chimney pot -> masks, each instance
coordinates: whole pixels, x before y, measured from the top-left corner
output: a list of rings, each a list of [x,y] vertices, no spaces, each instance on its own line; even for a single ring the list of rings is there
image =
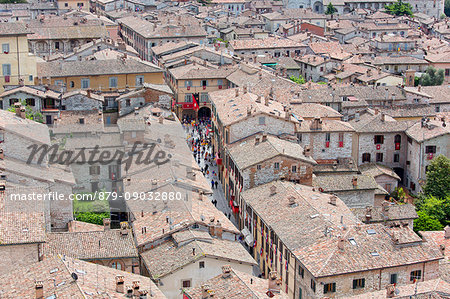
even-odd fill
[[[221,224],[219,220],[217,220],[214,230],[215,232],[215,236],[220,239],[222,239],[223,229]]]
[[[235,96],[238,97],[239,95],[239,90],[237,87],[235,91]]]
[[[111,219],[109,218],[104,218],[103,221],[104,230],[107,231],[105,230],[110,230]]]
[[[39,299],[44,298],[44,294],[43,283],[42,281],[36,281],[35,284],[35,291],[36,299]]]
[[[345,239],[344,238],[340,238],[338,241],[338,249],[342,251],[344,250]]]
[[[257,136],[255,138],[255,145],[258,145],[260,142],[260,138],[261,137]]]
[[[357,187],[357,178],[355,175],[352,179],[352,183],[353,187]]]
[[[446,226],[444,229],[444,233],[445,231],[444,235],[446,239],[450,239],[450,226]]]
[[[124,293],[124,276],[120,275],[117,275],[116,278],[116,292],[120,293]]]
[[[135,296],[139,296],[139,294],[140,282],[138,281],[133,281],[132,285],[133,291],[133,295]]]
[[[270,195],[275,195],[276,193],[276,189],[277,189],[275,185],[272,185],[270,188]]]
[[[227,278],[231,276],[231,266],[229,265],[223,265],[222,268],[222,276],[223,278]]]
[[[272,292],[273,293],[280,293],[281,289],[281,279],[279,279],[276,271],[272,271],[269,273],[268,286],[268,291]]]

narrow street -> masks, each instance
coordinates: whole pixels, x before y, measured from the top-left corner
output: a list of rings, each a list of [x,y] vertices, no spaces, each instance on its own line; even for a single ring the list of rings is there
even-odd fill
[[[199,166],[201,169],[205,169],[206,165],[208,165],[207,171],[203,171],[205,178],[211,183],[212,180],[217,181],[217,188],[214,184],[213,192],[212,196],[209,196],[209,198],[213,203],[216,202],[216,207],[230,219],[234,225],[238,228],[237,222],[225,197],[222,184],[218,178],[218,167],[215,160],[207,158],[212,162],[204,161],[205,153],[201,154]],[[204,138],[207,134],[207,130],[206,125],[200,125],[196,127],[190,124],[183,124],[187,135],[187,142],[192,151],[193,147],[192,142],[200,139],[202,134]],[[208,153],[208,157],[212,157],[211,156],[212,149],[209,144],[205,147],[205,151]],[[194,152],[192,152],[197,162],[199,157],[198,152],[196,157]],[[202,146],[197,146],[196,148],[201,150]]]

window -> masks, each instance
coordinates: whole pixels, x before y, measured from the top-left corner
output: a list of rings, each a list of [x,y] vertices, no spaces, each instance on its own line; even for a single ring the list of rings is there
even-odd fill
[[[14,106],[15,103],[20,101],[16,98],[11,98],[13,99],[9,99],[9,106]]]
[[[26,100],[26,105],[31,106],[35,106],[35,99],[33,98],[29,98],[27,99]]]
[[[188,80],[183,83],[185,83],[185,87],[191,87],[192,85],[192,81],[188,81]]]
[[[261,165],[259,163],[257,166],[257,170],[261,170]]]
[[[59,49],[60,47],[60,45],[58,41],[56,42],[55,43],[55,49]]]
[[[293,173],[296,173],[297,171],[297,166],[295,165],[293,165],[292,168],[291,167]]]
[[[131,100],[130,99],[126,99],[126,104],[125,102],[126,107],[130,107],[131,105]]]
[[[10,50],[9,45],[7,42],[6,44],[2,44],[2,52],[6,54],[9,53]]]
[[[219,86],[223,86],[223,80],[222,79],[218,79],[217,81],[217,85]]]
[[[2,70],[3,76],[11,76],[11,65],[9,64],[3,64],[2,66]]]
[[[33,81],[33,75],[29,75],[29,81]]]
[[[365,287],[365,278],[361,278],[359,279],[354,279],[353,282],[353,289],[360,289]]]
[[[263,116],[261,117],[259,117],[259,125],[265,125],[265,117]]]
[[[74,88],[75,86],[75,85],[74,81],[70,81],[69,86],[71,87],[69,88]]]
[[[396,153],[395,155],[394,153],[393,162],[398,163],[399,161],[399,157],[400,157],[398,153]]]
[[[302,293],[302,289],[300,286],[299,291],[299,295],[298,299],[303,299]]]
[[[374,144],[383,144],[384,140],[384,135],[375,135],[374,138]]]
[[[68,3],[64,3],[64,6],[67,7],[68,7]]]
[[[336,283],[326,283],[328,284],[324,284],[324,294],[331,293],[335,292],[336,290]]]
[[[316,284],[314,280],[312,278],[311,280],[311,288],[313,291],[314,293],[316,290]]]
[[[110,77],[109,80],[109,87],[112,88],[117,88],[118,84],[117,79],[117,77]]]
[[[431,153],[435,154],[436,152],[436,146],[426,146],[425,151],[426,154]]]
[[[192,94],[185,94],[185,102],[189,103],[192,102],[193,102],[193,98]]]
[[[81,79],[81,88],[86,89],[90,87],[90,79],[86,78],[82,78],[84,79]]]
[[[330,142],[331,136],[331,134],[330,133],[326,133],[325,137],[325,141],[328,142]]]
[[[370,162],[371,158],[371,157],[370,153],[364,153],[362,156],[362,160],[363,164],[365,162]]]
[[[203,87],[209,86],[208,85],[208,84],[207,80],[202,80],[202,83],[201,83]]]
[[[410,281],[419,280],[422,278],[422,271],[420,270],[415,270],[417,271],[412,271],[410,274]]]
[[[83,118],[79,118],[79,124],[84,124],[85,123],[85,119]]]
[[[96,165],[93,165],[89,167],[89,174],[92,175],[99,175],[100,173],[100,166]]]
[[[200,94],[200,102],[208,102],[209,98],[207,93],[204,93]]]
[[[183,288],[187,288],[191,287],[191,280],[182,280],[182,286]]]
[[[301,133],[297,133],[298,144],[299,143],[303,142],[302,141],[302,134]]]
[[[82,3],[77,3],[78,8],[79,7],[83,7],[85,5]]]
[[[94,192],[99,190],[99,183],[97,182],[91,182],[91,191]]]
[[[383,162],[383,153],[376,153],[376,162]]]
[[[137,75],[136,78],[136,86],[142,86],[144,82],[144,76],[142,75]]]
[[[339,133],[339,147],[343,147],[344,137],[344,133]]]
[[[205,268],[205,262],[204,261],[200,261],[199,264],[199,268]]]
[[[303,269],[300,265],[299,268],[299,274],[303,279],[304,277],[304,267]]]
[[[398,274],[394,273],[395,274],[391,274],[390,277],[390,284],[396,284],[398,279]]]
[[[122,264],[119,262],[115,261],[111,263],[111,268],[115,269],[122,270]]]
[[[278,170],[280,166],[279,163],[280,162],[275,162],[274,165],[274,169]]]

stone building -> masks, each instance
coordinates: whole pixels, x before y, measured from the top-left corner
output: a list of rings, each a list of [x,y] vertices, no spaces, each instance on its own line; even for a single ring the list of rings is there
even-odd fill
[[[446,123],[445,117],[443,120],[434,120],[424,119],[421,121],[416,123],[406,130],[408,149],[407,156],[405,185],[414,193],[418,193],[422,190],[421,186],[425,183],[427,167],[432,160],[439,155],[450,156],[449,143],[449,127]]]
[[[408,227],[387,227],[382,224],[362,224],[342,201],[336,196],[312,191],[311,187],[278,181],[256,187],[246,191],[241,194],[247,212],[245,226],[255,242],[250,251],[257,261],[265,278],[272,271],[278,271],[282,280],[281,289],[285,291],[290,298],[318,298],[329,297],[333,298],[358,295],[377,290],[384,290],[392,284],[405,285],[439,278],[439,262],[443,256],[433,243],[425,242]]]
[[[16,107],[16,113],[0,110],[0,147],[2,151],[0,163],[0,170],[5,177],[6,182],[26,187],[38,187],[44,189],[46,193],[51,192],[56,192],[62,195],[67,199],[72,192],[72,187],[75,183],[73,174],[70,170],[49,160],[49,151],[37,151],[33,154],[33,148],[46,147],[51,147],[49,131],[47,126],[25,118],[25,109],[22,107]],[[53,229],[55,230],[67,228],[67,223],[73,219],[72,203],[70,200],[48,200],[45,208],[51,217],[46,220],[48,230]]]
[[[405,178],[405,171],[407,163],[407,156],[408,146],[406,138],[405,131],[408,127],[408,123],[396,121],[391,117],[376,111],[373,113],[365,113],[349,122],[354,127],[356,132],[353,134],[352,151],[352,158],[360,165],[366,163],[379,163],[393,169],[395,173],[399,176],[402,183]]]
[[[350,158],[352,151],[352,138],[354,133],[354,129],[349,123],[338,120],[330,119],[314,118],[314,119],[301,122],[296,129],[297,142],[304,148],[308,147],[311,155],[316,161],[324,160],[328,161],[332,160],[336,160],[340,158]],[[301,112],[301,109],[296,110],[293,104],[294,110]]]
[[[275,136],[264,133],[260,134],[258,133],[248,137],[227,145],[224,165],[225,169],[223,185],[227,202],[233,203],[231,206],[238,223],[242,226],[244,220],[243,216],[242,203],[239,194],[244,191],[263,184],[280,179],[283,179],[307,185],[312,185],[313,179],[313,167],[316,163],[311,157],[309,152],[303,149],[299,144],[289,141],[281,139]]]
[[[109,229],[109,219],[104,219],[108,221],[104,231],[68,232],[47,233],[45,243],[43,247],[45,258],[53,256],[61,255],[86,261],[124,271],[133,273],[140,274],[139,263],[139,258],[137,250],[135,246],[131,230],[125,227],[120,229]]]

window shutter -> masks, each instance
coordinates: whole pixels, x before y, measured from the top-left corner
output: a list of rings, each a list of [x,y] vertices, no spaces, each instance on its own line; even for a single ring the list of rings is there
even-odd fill
[[[353,280],[353,289],[356,289],[357,284],[357,280]]]
[[[365,286],[365,279],[362,279],[362,282],[361,287],[364,288]]]

